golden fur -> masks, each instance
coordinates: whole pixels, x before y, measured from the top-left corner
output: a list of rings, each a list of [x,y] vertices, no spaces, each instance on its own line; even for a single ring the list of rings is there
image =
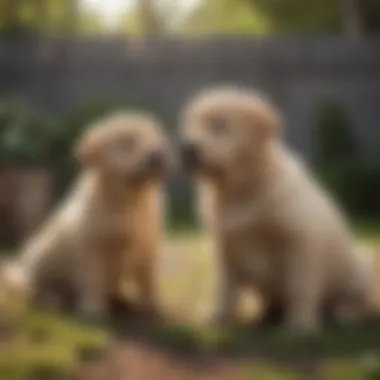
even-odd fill
[[[312,177],[299,158],[289,151],[284,145],[281,138],[281,118],[273,106],[260,96],[238,88],[220,88],[207,91],[194,98],[185,108],[182,116],[180,133],[182,138],[184,164],[206,191],[208,199],[208,210],[202,205],[211,226],[219,260],[221,279],[217,313],[220,320],[230,320],[235,316],[238,293],[242,287],[251,287],[260,293],[267,302],[281,304],[284,310],[284,322],[288,327],[314,329],[319,325],[322,305],[326,302],[333,302],[335,309],[343,308],[357,312],[366,310],[372,273],[372,258],[361,250],[352,236],[343,217],[328,196]]]
[[[160,243],[162,227],[162,216],[161,209],[162,197],[161,186],[165,172],[170,167],[170,156],[168,142],[160,125],[154,118],[143,114],[126,114],[120,113],[104,118],[88,129],[81,138],[74,152],[84,168],[67,197],[62,204],[36,235],[32,237],[21,253],[20,265],[28,288],[38,300],[45,302],[47,297],[61,293],[63,289],[70,289],[77,299],[77,306],[84,315],[99,315],[106,312],[111,297],[120,297],[120,287],[123,274],[127,269],[137,282],[143,301],[147,307],[154,308],[156,304],[154,277],[156,256]]]

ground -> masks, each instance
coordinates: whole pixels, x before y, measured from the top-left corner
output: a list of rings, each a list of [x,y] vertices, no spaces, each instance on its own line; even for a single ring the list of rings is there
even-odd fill
[[[379,377],[367,377],[380,360],[380,329],[377,325],[330,331],[313,337],[297,337],[274,331],[270,332],[256,331],[250,326],[241,326],[229,329],[205,328],[199,322],[211,310],[215,280],[213,274],[209,243],[198,234],[174,233],[162,258],[160,272],[160,294],[166,309],[171,316],[181,323],[158,323],[146,325],[141,319],[130,321],[110,321],[100,326],[92,326],[68,316],[56,315],[33,311],[19,317],[16,300],[12,299],[6,313],[0,314],[0,380],[19,380],[34,379],[38,380],[71,379],[72,373],[81,372],[79,379],[88,380],[127,379],[183,379],[187,378],[224,379],[281,379],[285,380],[307,378],[336,379],[359,380]],[[361,238],[371,245],[380,245],[380,229],[360,225],[358,229]],[[242,316],[246,316],[255,311],[255,299],[243,299]]]

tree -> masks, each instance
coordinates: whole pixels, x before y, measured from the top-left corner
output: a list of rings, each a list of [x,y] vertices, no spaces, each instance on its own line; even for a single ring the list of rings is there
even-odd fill
[[[361,35],[364,33],[361,16],[362,18],[360,7],[359,9],[359,4],[358,0],[339,0],[339,6],[341,17],[342,32],[347,36],[356,37]]]
[[[84,31],[94,30],[102,26],[100,15],[93,11],[80,9],[80,0],[0,0],[0,33],[29,32],[35,32],[51,34],[69,34]]]
[[[366,33],[380,32],[380,2],[377,0],[320,0],[316,1],[294,0],[247,0],[254,9],[259,9],[268,19],[274,33],[281,34],[320,33],[343,34],[349,36],[359,36]]]
[[[80,13],[80,18],[77,26],[78,30],[79,33],[88,34],[97,34],[103,31],[104,31],[105,27],[101,15],[98,11],[92,10],[86,10],[88,11]]]
[[[203,0],[185,19],[181,30],[186,34],[194,35],[211,34],[262,34],[268,32],[268,24],[265,18],[260,11],[255,8],[254,4],[250,5],[246,0]]]
[[[162,33],[164,28],[162,22],[160,15],[157,9],[157,3],[153,0],[137,0],[137,9],[143,34],[153,36]]]
[[[119,20],[118,31],[129,34],[148,36],[161,35],[176,31],[175,28],[178,17],[181,13],[181,9],[177,0],[168,0],[163,2],[156,0],[137,0],[133,9],[126,10]]]

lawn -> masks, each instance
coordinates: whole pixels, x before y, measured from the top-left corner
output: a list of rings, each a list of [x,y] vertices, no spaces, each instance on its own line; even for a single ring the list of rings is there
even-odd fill
[[[277,332],[264,333],[243,325],[234,329],[203,328],[200,322],[210,313],[214,296],[216,281],[209,241],[196,234],[186,233],[177,233],[172,235],[167,248],[161,258],[159,290],[163,304],[168,311],[182,318],[181,324],[162,325],[149,330],[148,339],[154,347],[164,347],[176,353],[207,352],[224,356],[255,357],[264,357],[269,361],[245,362],[239,366],[239,379],[299,379],[299,373],[287,365],[294,361],[301,362],[307,361],[311,356],[329,358],[321,364],[322,379],[365,379],[370,366],[375,362],[380,362],[380,328],[376,326],[368,326],[345,330],[336,330],[310,337],[296,337]],[[0,319],[0,380],[57,379],[75,370],[79,363],[86,356],[95,356],[103,351],[107,345],[110,328],[90,326],[67,316],[31,311],[21,317],[9,307],[7,313],[3,313]],[[358,226],[358,233],[365,243],[375,246],[380,244],[380,230],[375,227],[362,224]],[[255,299],[245,298],[242,305],[242,316],[255,312]],[[276,369],[271,360],[288,364]]]

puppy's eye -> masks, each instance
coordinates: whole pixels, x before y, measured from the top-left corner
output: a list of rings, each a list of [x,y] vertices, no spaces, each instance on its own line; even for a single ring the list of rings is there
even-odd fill
[[[118,144],[120,149],[124,151],[130,151],[134,149],[136,145],[137,144],[136,139],[130,138],[125,138],[127,139],[120,140]]]
[[[229,124],[228,123],[225,119],[219,118],[213,118],[215,119],[211,119],[208,121],[208,125],[211,132],[215,135],[224,135],[228,132],[229,128]]]

